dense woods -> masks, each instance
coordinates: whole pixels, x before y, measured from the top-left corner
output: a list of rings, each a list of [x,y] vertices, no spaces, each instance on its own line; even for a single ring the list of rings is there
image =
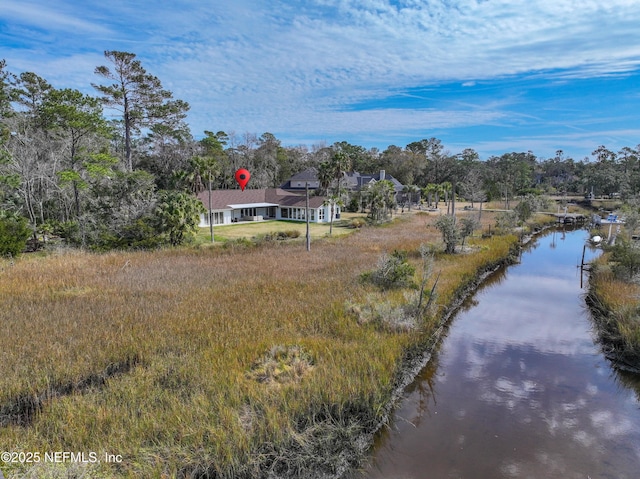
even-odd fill
[[[404,146],[390,145],[383,152],[343,141],[332,144],[285,146],[274,135],[215,131],[223,125],[212,125],[211,131],[192,132],[185,120],[190,106],[162,87],[161,80],[146,71],[134,53],[106,51],[104,64],[95,68],[94,96],[69,88],[57,89],[34,72],[12,73],[5,61],[0,61],[0,230],[45,238],[52,233],[73,245],[97,249],[158,246],[164,244],[179,244],[189,237],[184,231],[195,228],[202,206],[192,194],[212,184],[212,188],[236,188],[232,173],[242,166],[253,172],[249,188],[277,187],[294,174],[312,166],[318,169],[322,193],[353,208],[365,206],[375,210],[374,196],[385,192],[372,192],[367,201],[344,198],[334,180],[348,169],[370,174],[383,169],[407,186],[407,196],[450,194],[454,184],[457,195],[471,201],[503,199],[507,208],[512,198],[529,193],[616,195],[627,199],[640,191],[640,146],[626,147],[614,152],[601,145],[589,157],[576,159],[559,150],[553,158],[539,158],[532,152],[509,152],[483,159],[472,149],[451,153],[435,138],[422,139]]]

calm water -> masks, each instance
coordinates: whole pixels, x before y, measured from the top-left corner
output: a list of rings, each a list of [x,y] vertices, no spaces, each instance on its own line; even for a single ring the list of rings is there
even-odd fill
[[[579,230],[572,232],[556,232],[535,240],[534,247],[522,255],[521,263],[499,272],[469,301],[455,319],[436,356],[405,393],[406,398],[396,412],[390,425],[381,434],[364,478],[462,478],[469,479],[522,478],[597,478],[636,479],[640,477],[640,381],[637,376],[615,372],[596,346],[582,296],[579,263],[587,233]],[[587,259],[597,254],[587,250]]]

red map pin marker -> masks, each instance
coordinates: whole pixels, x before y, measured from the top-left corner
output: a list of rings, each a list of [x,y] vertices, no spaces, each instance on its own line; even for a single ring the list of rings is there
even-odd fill
[[[245,187],[248,182],[250,178],[250,174],[248,170],[247,170],[243,168],[237,170],[235,174],[235,178],[237,182],[241,188],[242,191],[244,191]]]

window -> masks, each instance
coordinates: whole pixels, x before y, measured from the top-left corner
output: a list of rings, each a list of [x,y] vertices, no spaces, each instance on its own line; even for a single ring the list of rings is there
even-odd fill
[[[325,220],[325,209],[324,207],[320,207],[318,210],[318,217],[319,221],[321,221]]]

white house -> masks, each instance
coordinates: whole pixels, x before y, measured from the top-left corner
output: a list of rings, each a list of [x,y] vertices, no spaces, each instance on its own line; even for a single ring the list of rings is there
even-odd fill
[[[293,193],[280,189],[273,188],[271,189],[218,190],[211,191],[211,207],[209,216],[205,213],[200,215],[200,227],[208,227],[210,217],[214,225],[230,224],[242,221],[258,221],[270,219],[285,220],[306,221],[306,204],[305,195]],[[323,204],[326,198],[312,195],[309,199],[309,222],[322,223],[330,222],[331,206]],[[209,192],[205,190],[197,195],[207,210],[209,208]],[[334,220],[340,218],[340,206],[334,206]]]

